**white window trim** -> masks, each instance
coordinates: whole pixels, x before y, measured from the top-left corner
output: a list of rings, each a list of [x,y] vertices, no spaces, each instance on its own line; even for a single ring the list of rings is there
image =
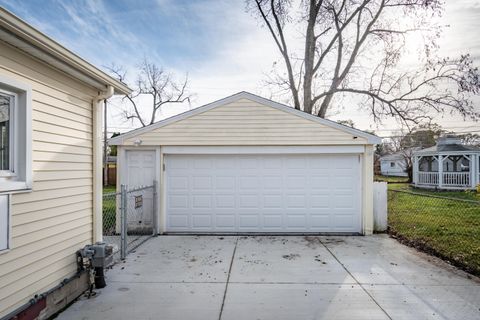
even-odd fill
[[[13,79],[0,75],[0,91],[10,95],[14,95],[15,102],[14,113],[13,112],[14,123],[12,123],[13,131],[12,138],[14,139],[12,145],[14,151],[10,154],[14,161],[9,164],[14,171],[0,173],[0,194],[7,194],[32,191],[32,96],[32,91],[31,86]],[[20,108],[24,108],[22,117],[20,117]],[[25,125],[19,125],[21,121]],[[23,136],[20,142],[20,136]]]
[[[12,203],[11,199],[11,195],[4,195],[2,196],[7,196],[7,203],[8,201],[7,208],[8,213],[7,216],[7,234],[8,232],[7,241],[7,245],[5,249],[1,249],[0,247],[0,255],[4,254],[10,251],[11,250],[12,236],[12,231],[11,214],[12,210],[11,209]]]
[[[17,160],[16,149],[17,151],[16,144],[17,142],[15,141],[17,136],[16,132],[17,128],[16,122],[17,118],[17,114],[16,113],[18,109],[17,102],[18,104],[18,96],[16,93],[0,89],[0,94],[1,94],[13,97],[13,102],[10,103],[9,112],[9,147],[9,170],[0,170],[0,178],[9,177],[7,178],[17,177],[15,172],[16,168],[15,161]]]

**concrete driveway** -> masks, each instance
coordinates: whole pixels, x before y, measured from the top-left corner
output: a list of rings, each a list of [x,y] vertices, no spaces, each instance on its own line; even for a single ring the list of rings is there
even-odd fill
[[[107,274],[107,288],[98,291],[99,295],[88,300],[83,297],[60,315],[60,319],[220,319],[228,320],[255,319],[295,320],[318,319],[409,319],[480,319],[480,279],[470,277],[441,261],[404,246],[384,235],[367,237],[241,236],[161,236],[150,240],[130,255],[125,263],[118,264]]]

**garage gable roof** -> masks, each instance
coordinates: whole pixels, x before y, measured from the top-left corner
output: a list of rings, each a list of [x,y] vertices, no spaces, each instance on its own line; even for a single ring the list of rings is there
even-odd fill
[[[346,126],[333,121],[321,118],[304,112],[283,104],[270,100],[248,92],[243,91],[205,105],[174,116],[160,121],[148,126],[136,129],[118,136],[110,139],[109,142],[110,145],[121,145],[127,139],[131,139],[142,134],[182,120],[186,119],[215,108],[226,105],[241,99],[247,99],[269,107],[295,115],[318,123],[350,134],[354,136],[366,139],[368,144],[377,144],[381,143],[381,138],[363,131]]]

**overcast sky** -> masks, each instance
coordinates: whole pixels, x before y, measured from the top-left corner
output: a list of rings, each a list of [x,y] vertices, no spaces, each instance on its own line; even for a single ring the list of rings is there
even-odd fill
[[[140,59],[146,57],[182,77],[187,71],[190,79],[190,89],[197,94],[190,107],[196,107],[243,90],[267,96],[270,92],[262,87],[262,83],[274,60],[278,59],[277,51],[269,34],[245,9],[245,0],[201,0],[197,1],[179,0],[139,0],[91,1],[29,0],[22,1],[0,0],[0,4],[79,55],[100,68],[111,64],[124,65],[132,74]],[[466,52],[471,53],[480,65],[480,0],[448,0],[442,23],[450,25],[441,40],[442,54],[451,56]],[[352,119],[358,128],[374,130],[381,136],[388,136],[397,124],[387,121],[378,127],[365,112],[352,110],[330,116],[335,120]],[[459,117],[446,116],[435,120],[447,129],[462,132],[480,131],[479,124],[471,121],[465,122]],[[127,131],[134,128],[130,123],[122,123],[116,106],[110,110],[109,131]],[[186,110],[190,106],[177,107],[164,107],[162,118]]]

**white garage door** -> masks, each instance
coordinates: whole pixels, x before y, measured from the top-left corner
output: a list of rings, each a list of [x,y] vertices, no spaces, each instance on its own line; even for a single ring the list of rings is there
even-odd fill
[[[361,232],[361,212],[360,205],[361,193],[359,156],[353,155],[166,155],[166,231],[171,232]]]

